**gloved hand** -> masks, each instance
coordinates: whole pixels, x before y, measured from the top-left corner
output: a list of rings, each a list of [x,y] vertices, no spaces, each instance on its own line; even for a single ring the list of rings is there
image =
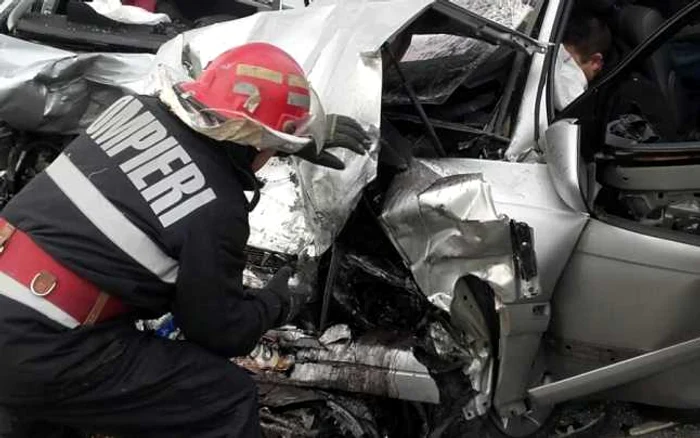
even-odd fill
[[[371,139],[357,121],[349,117],[335,114],[327,115],[326,136],[326,140],[320,153],[317,153],[317,146],[314,142],[295,154],[300,157],[315,164],[339,170],[345,169],[343,162],[335,156],[326,151],[327,149],[342,148],[349,150],[361,155],[364,155],[371,145]]]
[[[291,267],[287,266],[280,269],[267,284],[264,288],[277,296],[282,304],[282,308],[276,323],[277,327],[283,325],[294,319],[305,305],[312,301],[315,295],[313,290],[310,286],[301,284],[295,287],[290,287],[289,283],[294,271]]]

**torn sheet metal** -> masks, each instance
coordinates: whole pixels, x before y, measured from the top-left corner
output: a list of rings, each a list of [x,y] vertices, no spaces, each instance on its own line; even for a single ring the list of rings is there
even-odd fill
[[[304,196],[293,158],[272,158],[256,175],[263,183],[260,201],[249,216],[250,234],[248,245],[257,248],[288,254],[300,254],[305,252],[312,257],[316,253],[314,244],[315,236],[312,226],[313,216],[305,212]]]
[[[588,214],[573,211],[562,201],[555,189],[546,165],[472,159],[442,159],[438,160],[418,160],[424,165],[441,177],[460,174],[481,173],[490,186],[494,205],[498,212],[507,216],[513,220],[526,223],[532,230],[537,272],[543,297],[549,299],[560,276],[588,220]]]
[[[424,365],[418,361],[410,348],[387,345],[366,341],[353,341],[348,325],[340,324],[328,328],[319,339],[310,336],[297,328],[291,327],[267,332],[252,356],[233,359],[236,363],[258,374],[258,381],[347,391],[428,403],[439,403],[440,397],[437,385]],[[292,350],[294,354],[284,355],[280,349]],[[274,371],[284,371],[289,364],[291,371],[284,374]]]
[[[352,336],[351,330],[347,324],[338,324],[328,328],[319,339],[320,343],[326,346],[338,342],[351,340]]]
[[[148,72],[152,69],[154,57],[149,54],[88,53],[79,54],[25,41],[0,34],[0,119],[17,129],[67,134],[74,133],[90,124],[98,114],[126,92],[141,93],[147,90]]]
[[[341,436],[350,438],[380,437],[374,412],[366,402],[354,397],[346,397],[335,394],[331,395],[323,391],[280,385],[271,385],[262,383],[258,385],[260,410],[260,424],[265,437],[283,438]]]
[[[413,401],[436,404],[440,402],[439,391],[427,368],[418,361],[410,350],[394,349],[379,345],[365,345],[355,343],[347,345],[330,345],[327,350],[306,351],[297,353],[298,362],[293,369],[289,379],[300,385],[311,385],[315,387],[348,391]]]
[[[417,283],[433,304],[449,313],[456,283],[462,277],[473,275],[487,282],[502,300],[508,302],[519,299],[518,284],[514,267],[510,220],[497,214],[491,195],[489,186],[478,173],[472,173],[443,176],[433,171],[420,161],[416,161],[408,171],[396,177],[387,194],[382,221],[395,246],[409,264]]]
[[[428,327],[425,348],[431,354],[451,364],[459,364],[463,375],[468,378],[471,385],[471,389],[476,393],[476,397],[484,400],[486,404],[480,403],[480,411],[476,414],[480,415],[487,410],[490,405],[490,397],[492,390],[492,381],[494,361],[489,349],[490,341],[487,333],[479,339],[478,334],[481,330],[475,330],[470,332],[462,331],[464,338],[459,341],[448,331],[442,323],[433,320]],[[484,324],[482,328],[488,331],[488,327]],[[454,327],[459,330],[463,330],[463,327]],[[456,319],[453,313],[452,321]]]
[[[163,64],[183,75],[195,75],[214,58],[228,49],[250,41],[266,42],[277,45],[294,57],[304,69],[327,114],[342,114],[355,118],[377,139],[381,112],[382,68],[379,50],[382,44],[407,22],[430,4],[431,0],[400,0],[391,2],[342,2],[297,10],[264,13],[187,32],[163,45],[157,55],[157,64]],[[263,188],[260,202],[249,218],[252,229],[249,245],[266,250],[316,256],[328,249],[358,200],[362,190],[376,175],[377,146],[375,142],[370,154],[359,156],[343,150],[332,151],[347,164],[343,172],[321,167],[296,159],[275,162],[262,172],[265,179],[274,181]],[[157,67],[151,73],[154,80],[154,93],[158,91]]]
[[[161,65],[176,70],[178,74],[196,76],[208,62],[224,51],[249,41],[270,42],[289,52],[304,68],[327,114],[344,114],[356,119],[377,138],[381,111],[382,69],[379,47],[432,4],[433,0],[396,0],[325,3],[308,8],[263,13],[190,31],[178,36],[161,47],[154,63],[152,55],[99,54],[76,54],[0,35],[0,118],[18,129],[65,133],[74,132],[90,123],[96,115],[124,92],[154,94],[159,91],[158,72]],[[280,174],[296,174],[298,178],[263,188],[261,202],[250,218],[252,229],[250,245],[271,251],[316,256],[328,249],[358,200],[362,190],[376,175],[377,144],[368,155],[358,156],[345,150],[333,151],[347,164],[343,172],[320,167],[295,159],[277,164],[281,167],[288,166],[286,171],[275,169]],[[277,214],[268,214],[283,197],[292,207]]]
[[[319,349],[323,347],[318,338],[299,328],[291,325],[288,325],[283,327],[266,332],[265,338],[273,340],[280,345],[280,347],[297,349],[310,348]]]

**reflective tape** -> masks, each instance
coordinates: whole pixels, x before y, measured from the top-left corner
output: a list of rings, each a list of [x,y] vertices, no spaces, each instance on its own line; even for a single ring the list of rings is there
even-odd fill
[[[297,75],[292,74],[288,74],[288,84],[293,87],[308,89],[308,84],[305,78],[302,77]]]
[[[236,82],[233,89],[234,93],[239,93],[248,96],[260,96],[260,93],[258,87],[251,83],[247,82]]]
[[[310,106],[310,96],[298,93],[290,92],[289,91],[288,96],[287,103],[290,105],[309,110]]]
[[[259,105],[261,100],[261,96],[258,87],[251,83],[245,82],[236,82],[233,89],[234,93],[242,94],[248,96],[248,98],[244,104],[245,109],[250,113],[254,113]]]
[[[70,160],[65,154],[61,154],[46,170],[48,175],[88,220],[100,230],[106,237],[143,267],[157,276],[164,282],[172,284],[176,281],[178,273],[178,263],[162,251],[160,247],[147,236],[142,230],[137,227],[98,190],[89,180]]]
[[[50,319],[64,326],[72,329],[80,325],[79,321],[49,301],[34,294],[25,286],[3,272],[0,272],[0,294],[35,310]]]
[[[246,64],[239,64],[236,71],[237,75],[246,76],[269,81],[279,84],[283,84],[283,75],[281,72],[268,69],[263,67]]]

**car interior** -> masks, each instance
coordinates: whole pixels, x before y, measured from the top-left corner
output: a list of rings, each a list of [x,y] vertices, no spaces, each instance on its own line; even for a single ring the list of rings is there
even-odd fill
[[[691,16],[691,20],[683,23],[679,30],[660,38],[655,50],[639,54],[631,64],[599,90],[601,95],[586,100],[596,103],[581,102],[595,113],[592,123],[583,123],[581,151],[589,170],[588,199],[592,201],[592,213],[606,215],[656,229],[700,235],[700,63],[700,22]],[[641,1],[622,4],[614,1],[603,10],[613,36],[612,54],[600,81],[606,81],[606,74],[613,72],[618,64],[692,2],[688,1],[666,2]]]
[[[502,159],[508,146],[528,70],[529,55],[511,46],[490,41],[484,33],[467,35],[460,32],[458,25],[447,29],[441,21],[427,17],[409,27],[383,50],[382,135],[384,140],[379,162],[404,169],[410,157],[432,158],[447,157]],[[540,22],[545,1],[539,0],[528,4],[528,12],[516,28],[526,35],[533,35]],[[518,8],[511,10],[494,5],[487,15],[492,20],[508,17]]]

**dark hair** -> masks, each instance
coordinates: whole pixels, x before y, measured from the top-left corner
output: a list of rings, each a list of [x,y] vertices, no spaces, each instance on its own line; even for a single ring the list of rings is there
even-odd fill
[[[609,27],[600,19],[594,15],[582,13],[573,15],[568,24],[564,36],[564,43],[570,45],[574,46],[581,55],[587,58],[597,53],[605,54],[610,49],[612,42],[612,36]]]

